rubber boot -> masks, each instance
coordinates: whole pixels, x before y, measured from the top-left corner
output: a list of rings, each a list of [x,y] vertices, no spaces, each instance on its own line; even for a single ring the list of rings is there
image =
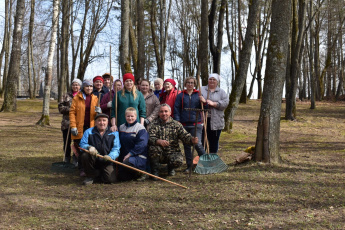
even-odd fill
[[[174,168],[170,165],[168,165],[168,176],[175,176],[176,174]]]
[[[155,159],[151,158],[150,161],[151,170],[151,174],[156,175],[154,176],[159,176],[159,168],[160,166],[158,157],[157,159]],[[150,177],[153,179],[151,180],[157,181],[158,179],[154,177]]]

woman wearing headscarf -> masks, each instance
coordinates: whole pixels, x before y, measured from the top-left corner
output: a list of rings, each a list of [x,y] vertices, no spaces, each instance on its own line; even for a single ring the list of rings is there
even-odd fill
[[[122,90],[117,93],[117,105],[115,102],[116,97],[113,98],[111,112],[111,126],[112,131],[116,131],[118,127],[126,122],[125,116],[125,112],[127,108],[132,107],[136,109],[137,113],[137,118],[138,122],[144,125],[144,120],[146,117],[146,109],[145,100],[141,92],[136,89],[134,76],[130,73],[123,74],[123,80],[124,86]],[[117,117],[117,125],[116,122],[116,115]]]
[[[79,144],[85,130],[89,128],[94,127],[94,120],[96,113],[101,113],[100,107],[97,107],[98,100],[97,96],[93,95],[92,90],[93,92],[93,84],[91,80],[84,80],[82,86],[82,90],[76,94],[72,101],[72,105],[71,106],[69,115],[72,138],[75,147],[78,154],[78,160],[79,164],[78,165],[79,169],[81,169],[80,158],[82,153],[79,149]]]
[[[157,97],[158,99],[161,92],[162,92],[163,84],[163,79],[159,78],[158,78],[154,80],[154,93]]]
[[[102,108],[102,113],[104,113],[108,115],[110,118],[111,113],[112,103],[113,97],[114,99],[115,92],[117,92],[121,91],[123,87],[123,84],[121,80],[120,79],[116,79],[113,83],[113,88],[111,91],[111,92],[106,93],[102,98],[100,104],[101,110]],[[111,119],[109,119],[109,126],[111,126]],[[110,96],[111,93],[111,98],[109,98]],[[116,88],[116,91],[115,90]]]
[[[201,92],[202,96],[200,96],[200,101],[206,104],[206,108],[211,109],[208,113],[207,120],[207,137],[209,145],[209,149],[210,153],[217,153],[219,146],[219,140],[221,132],[224,127],[224,111],[227,107],[229,103],[229,97],[224,90],[218,87],[218,83],[220,82],[220,77],[217,73],[213,73],[209,75],[208,81],[208,85],[201,88]]]
[[[72,102],[73,97],[79,92],[82,85],[82,83],[80,79],[73,79],[71,87],[71,91],[66,93],[63,97],[61,102],[58,105],[58,109],[61,114],[63,114],[63,118],[61,124],[61,128],[63,135],[63,141],[64,145],[63,146],[65,153],[64,163],[65,162],[70,162],[71,158],[71,135],[69,131],[70,125],[69,113]]]
[[[160,103],[162,104],[166,103],[167,104],[171,107],[171,115],[173,118],[174,110],[174,106],[177,95],[181,92],[176,88],[176,82],[172,79],[166,79],[163,85],[164,89],[160,95]]]

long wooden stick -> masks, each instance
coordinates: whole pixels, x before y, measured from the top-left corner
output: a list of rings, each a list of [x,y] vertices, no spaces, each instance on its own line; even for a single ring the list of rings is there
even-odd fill
[[[111,159],[110,161],[114,163],[128,168],[133,170],[150,176],[158,179],[169,183],[183,188],[186,189],[188,188],[184,186],[176,183],[154,175],[141,170],[130,166],[117,161],[115,161]],[[82,150],[88,153],[89,153],[89,151],[85,149],[78,147]],[[101,155],[97,154],[96,156],[101,158],[105,158]]]
[[[206,134],[207,128],[207,111],[205,114],[203,111],[202,116],[203,114],[204,132],[204,148],[205,146],[207,150],[209,149],[208,145],[207,136],[207,132]],[[199,92],[201,95],[201,86],[200,77],[201,76],[197,75],[199,87]],[[202,101],[201,104],[201,109],[204,110],[204,107]],[[207,98],[208,100],[209,92],[208,90]]]

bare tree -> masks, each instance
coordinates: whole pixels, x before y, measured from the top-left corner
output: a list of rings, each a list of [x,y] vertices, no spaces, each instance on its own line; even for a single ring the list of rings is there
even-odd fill
[[[244,44],[240,54],[240,58],[239,69],[236,75],[235,82],[233,86],[232,85],[232,90],[230,96],[230,100],[228,108],[225,111],[225,122],[226,120],[225,129],[227,132],[231,132],[235,113],[238,107],[239,102],[244,85],[246,81],[251,54],[253,42],[255,34],[255,31],[258,20],[260,14],[261,8],[260,0],[252,0],[251,4],[249,7],[249,12],[248,16],[247,27]]]
[[[121,0],[121,34],[120,55],[120,63],[122,74],[129,73],[127,72],[132,72],[131,67],[129,53],[129,27],[130,23],[129,12],[130,12],[129,5],[129,0]]]
[[[201,0],[201,22],[200,43],[200,47],[199,64],[201,72],[202,85],[206,85],[207,84],[208,74],[208,59],[209,61],[208,52],[208,1],[206,0]]]
[[[281,159],[279,152],[280,121],[281,111],[281,102],[284,82],[285,80],[285,73],[288,48],[288,42],[290,29],[291,5],[291,1],[281,0],[272,0],[272,17],[270,35],[269,41],[265,74],[265,80],[263,94],[257,131],[256,147],[254,157],[255,161],[261,161],[269,163],[279,163]]]
[[[55,51],[57,32],[58,22],[59,8],[59,4],[60,0],[54,0],[53,3],[53,14],[52,21],[51,40],[50,38],[48,57],[46,70],[45,74],[45,80],[44,93],[43,104],[42,115],[40,119],[36,124],[44,126],[45,125],[50,125],[49,109],[50,103],[51,84],[52,80],[53,66],[54,51]]]
[[[12,49],[11,54],[8,74],[7,78],[5,91],[4,102],[0,111],[13,112],[17,110],[17,99],[16,101],[17,93],[17,88],[20,72],[21,51],[21,47],[23,30],[23,21],[25,10],[25,0],[18,0],[16,8],[16,15],[14,24],[13,37]]]
[[[30,99],[34,99],[36,96],[35,88],[34,86],[35,80],[34,82],[35,76],[34,69],[33,70],[32,72],[31,67],[31,66],[34,68],[33,54],[33,44],[32,40],[33,34],[34,21],[35,13],[35,0],[31,0],[31,9],[29,25],[28,41],[27,54],[28,69],[29,87],[29,95]]]
[[[10,52],[10,48],[12,31],[12,8],[13,0],[5,0],[5,19],[4,36],[2,49],[0,55],[0,70],[1,70],[2,65],[3,61],[2,60],[4,55],[5,57],[4,68],[3,72],[2,83],[0,89],[0,97],[2,97],[5,91],[8,73],[8,68]],[[0,71],[0,75],[1,75],[1,71]]]

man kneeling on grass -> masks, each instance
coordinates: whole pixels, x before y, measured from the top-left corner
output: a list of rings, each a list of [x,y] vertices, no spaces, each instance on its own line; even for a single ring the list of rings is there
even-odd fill
[[[198,143],[198,137],[192,137],[192,135],[186,131],[180,122],[174,120],[171,116],[171,107],[167,104],[161,104],[159,112],[159,118],[155,120],[152,124],[149,131],[149,152],[151,167],[152,174],[159,177],[159,169],[160,163],[168,165],[168,175],[172,176],[176,175],[174,169],[180,167],[183,162],[183,158],[179,144],[179,139],[185,144],[192,145]],[[156,177],[152,179],[157,180]]]
[[[87,177],[83,182],[84,185],[88,185],[95,182],[108,183],[112,183],[116,182],[116,172],[113,164],[110,160],[115,160],[119,156],[120,146],[119,136],[118,131],[112,132],[108,126],[108,115],[100,113],[96,115],[95,120],[95,127],[87,129],[84,133],[80,143],[80,147],[84,149],[88,149],[89,153],[82,154],[82,158],[81,161],[85,172]],[[103,158],[97,157],[97,153],[103,156]]]

